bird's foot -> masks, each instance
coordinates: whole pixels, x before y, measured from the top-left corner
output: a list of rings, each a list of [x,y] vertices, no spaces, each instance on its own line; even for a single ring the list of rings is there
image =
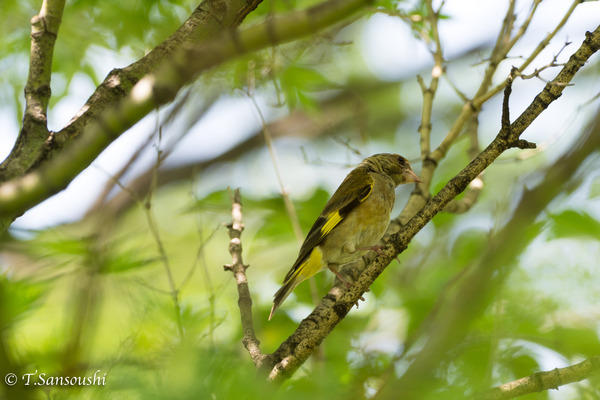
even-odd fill
[[[385,246],[381,245],[375,245],[373,246],[369,246],[358,248],[357,247],[356,251],[363,251],[368,250],[375,251],[378,255],[382,255],[383,253],[383,251],[382,251]]]
[[[353,284],[349,282],[339,273],[339,272],[335,266],[331,266],[331,264],[328,268],[335,274],[346,287],[347,288],[348,288]],[[367,287],[366,292],[370,292],[370,289],[368,288]],[[361,296],[361,300],[363,300],[364,302],[364,300]]]
[[[374,251],[378,254],[376,255],[382,255],[383,253],[383,249],[386,247],[383,245],[373,245],[375,246],[371,246],[363,247],[356,250],[369,250]],[[401,264],[399,259],[397,255],[394,257],[399,264]]]
[[[328,268],[335,274],[346,287],[347,288],[349,288],[352,284],[345,279],[339,272],[335,266],[331,265]],[[357,310],[359,307],[359,301],[365,301],[365,298],[362,296],[360,296],[358,301],[356,303]],[[368,289],[367,287],[366,292],[370,292],[370,291],[369,287]]]
[[[337,267],[333,265],[329,265],[328,267],[340,280],[346,287],[347,288],[349,288],[352,284],[345,279],[339,272],[337,269]]]

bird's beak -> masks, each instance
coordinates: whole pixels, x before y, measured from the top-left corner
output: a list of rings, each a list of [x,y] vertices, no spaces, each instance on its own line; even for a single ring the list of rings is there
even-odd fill
[[[424,182],[410,169],[407,169],[402,172],[402,174],[405,179],[405,183],[420,183]]]

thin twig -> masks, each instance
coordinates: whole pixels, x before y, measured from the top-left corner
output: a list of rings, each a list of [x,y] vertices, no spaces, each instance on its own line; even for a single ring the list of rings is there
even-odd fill
[[[486,92],[491,83],[499,64],[506,56],[511,47],[507,45],[510,41],[510,33],[512,30],[512,26],[514,19],[514,13],[515,1],[513,0],[509,3],[509,6],[505,15],[503,25],[491,54],[483,79],[472,101],[465,102],[459,115],[445,137],[435,150],[429,155],[429,159],[434,163],[439,163],[443,158],[451,146],[462,131],[463,127],[469,120],[474,113],[480,109],[481,105],[475,106],[476,100],[481,94]],[[533,15],[534,7],[530,15]]]
[[[196,213],[196,223],[198,238],[200,243],[193,264],[179,286],[180,290],[187,284],[193,275],[199,263],[201,263],[204,276],[205,287],[208,294],[209,322],[210,320],[208,336],[212,346],[214,343],[214,331],[217,325],[216,320],[216,316],[215,299],[216,301],[215,290],[206,259],[204,249],[206,245],[215,235],[221,226],[217,226],[210,234],[208,238],[204,238],[200,214]],[[197,203],[199,200],[197,196],[197,191],[194,186],[198,179],[192,179],[191,195],[194,202]]]
[[[145,201],[140,198],[137,194],[125,186],[114,176],[109,177],[120,189],[129,194],[135,202],[144,212],[151,233],[158,249],[160,258],[165,268],[169,284],[169,290],[164,290],[153,286],[142,280],[138,280],[137,283],[146,288],[155,292],[169,295],[173,301],[176,321],[180,338],[184,338],[184,333],[183,322],[181,316],[181,308],[179,302],[179,289],[176,287],[171,270],[168,256],[165,249],[160,235],[155,217],[152,211],[152,204],[151,199],[156,186],[156,177],[153,177],[151,187]],[[157,158],[155,170],[156,172],[162,159],[160,149],[157,149]],[[160,142],[161,135],[159,127],[158,129]],[[101,167],[98,168],[104,171]]]
[[[152,285],[141,279],[136,279],[134,282],[139,285],[153,292],[154,292],[165,295],[171,295],[171,291],[158,288]]]
[[[553,60],[549,63],[544,66],[537,68],[530,74],[525,74],[521,73],[519,69],[515,69],[513,72],[515,75],[520,77],[523,79],[530,79],[535,77],[541,80],[545,83],[548,83],[549,81],[541,77],[540,73],[549,68],[556,67],[560,67],[564,66],[564,63],[558,63],[558,58],[565,48],[571,44],[571,42],[565,42],[565,43],[558,53],[553,56]]]
[[[417,78],[422,91],[423,101],[421,123],[418,130],[421,136],[420,142],[421,148],[421,161],[426,160],[430,152],[431,123],[432,115],[433,101],[438,87],[439,79],[443,75],[444,62],[441,44],[437,27],[440,9],[433,11],[432,0],[426,1],[427,11],[427,19],[429,23],[436,51],[432,51],[434,62],[431,74],[431,80],[428,88],[422,79],[419,75]],[[423,187],[428,187],[431,182],[431,174],[420,178],[424,180]]]
[[[396,256],[405,250],[412,239],[450,201],[467,188],[470,182],[497,159],[505,151],[519,143],[518,138],[531,123],[553,102],[560,97],[564,87],[548,84],[536,97],[527,108],[511,125],[511,137],[506,138],[503,130],[475,159],[453,178],[412,218],[396,234],[392,235],[386,246],[373,262],[368,265],[352,286],[342,293],[332,290],[306,319],[301,322],[297,329],[271,356],[268,361],[269,379],[279,382],[293,374],[312,353],[315,349],[346,315],[358,300]],[[589,33],[579,48],[570,58],[568,63],[555,78],[556,82],[569,83],[589,58],[600,49],[600,26],[594,32]],[[452,328],[439,330],[438,335],[450,332]]]
[[[215,236],[218,231],[218,227],[213,230],[205,240],[202,236],[202,230],[200,225],[198,222],[197,229],[198,235],[200,242],[200,244],[196,253],[196,256],[192,265],[185,276],[182,280],[179,286],[179,290],[180,292],[183,288],[189,281],[192,277],[200,260],[204,255],[204,251],[205,247],[211,239]],[[207,287],[212,297],[214,295],[214,290],[207,270],[205,270],[205,276]]]
[[[523,72],[547,46],[551,41],[567,22],[577,6],[581,4],[582,0],[574,0],[571,6],[567,11],[560,22],[552,32],[548,33],[546,37],[540,42],[536,48],[518,68],[519,72]],[[503,90],[505,82],[502,82],[493,88],[475,99],[473,103],[475,107],[479,108],[484,103],[499,92]]]
[[[509,103],[510,95],[512,91],[512,85],[514,78],[514,73],[516,72],[516,68],[513,68],[506,81],[505,87],[502,107],[501,122],[501,132],[504,132],[504,136],[508,138],[511,136],[510,115]]]
[[[155,138],[157,134],[157,130],[153,129],[144,141],[139,146],[129,158],[122,168],[115,174],[113,179],[106,183],[100,195],[98,195],[94,203],[88,210],[86,215],[92,214],[102,209],[104,216],[113,216],[114,214],[105,212],[108,198],[113,189],[115,184],[126,174],[139,159],[142,154]],[[184,126],[180,128],[177,135],[172,135],[169,141],[162,149],[162,155],[163,161],[173,152],[177,144],[187,135],[191,132],[194,124],[199,121],[209,108],[213,105],[216,100],[215,96],[209,96],[192,114],[196,117],[185,122]],[[188,89],[171,109],[161,122],[163,127],[174,121],[183,109],[186,104],[190,105],[190,90]],[[153,177],[155,173],[155,165],[151,165],[148,169],[147,173]]]
[[[150,231],[159,251],[160,258],[165,269],[170,290],[169,293],[173,303],[176,321],[180,338],[183,339],[185,335],[181,313],[181,307],[179,301],[179,291],[175,283],[171,267],[169,258],[160,235],[155,216],[152,210],[152,198],[156,185],[157,173],[155,172],[152,183],[151,188],[144,204],[143,208]],[[162,127],[158,125],[158,139],[155,171],[158,170],[163,159],[162,153],[160,149],[160,144],[162,137]]]
[[[600,355],[597,355],[581,362],[564,368],[556,368],[550,371],[544,371],[535,373],[531,375],[499,386],[474,396],[474,399],[483,400],[506,400],[532,393],[544,391],[550,389],[557,389],[561,386],[571,383],[583,380],[600,373]]]
[[[266,356],[260,351],[260,342],[256,337],[253,324],[252,311],[252,303],[246,275],[246,270],[249,266],[243,264],[241,235],[244,228],[242,221],[242,207],[240,191],[238,187],[233,193],[229,190],[232,203],[232,222],[227,224],[230,239],[229,250],[232,257],[232,264],[223,265],[226,271],[231,271],[235,280],[238,291],[238,305],[240,310],[241,322],[244,335],[242,342],[249,353],[255,365],[260,368]]]
[[[422,92],[423,102],[421,114],[421,122],[418,130],[420,137],[420,156],[422,163],[422,168],[420,173],[420,177],[423,182],[417,184],[408,201],[398,217],[391,223],[387,233],[382,240],[386,241],[390,234],[397,231],[397,226],[404,223],[420,209],[430,197],[430,188],[434,173],[438,163],[431,158],[431,136],[432,126],[433,104],[439,81],[444,72],[444,57],[438,30],[439,15],[444,3],[441,4],[437,11],[433,10],[432,0],[426,1],[427,13],[427,20],[431,29],[435,50],[431,52],[434,60],[434,65],[431,72],[431,80],[428,87],[421,75],[417,75],[417,80]]]
[[[294,205],[290,198],[289,193],[284,184],[281,172],[281,168],[270,130],[268,125],[260,108],[257,103],[253,93],[253,79],[250,78],[248,91],[246,94],[253,104],[261,122],[263,136],[269,152],[274,168],[282,197],[296,237],[299,243],[303,241],[303,235],[296,210]],[[253,68],[253,63],[250,61],[249,69]],[[249,77],[254,75],[249,73]]]
[[[534,0],[529,14],[523,24],[519,28],[516,34],[515,34],[507,45],[507,50],[513,48],[516,43],[521,39],[526,32],[531,22],[536,11],[542,0]]]
[[[483,176],[485,172],[481,172],[474,180],[469,183],[464,195],[461,199],[454,199],[445,207],[443,211],[458,214],[467,213],[476,203],[480,193],[484,186]],[[467,131],[470,141],[470,145],[468,151],[469,159],[474,159],[480,152],[478,136],[479,123],[478,119],[479,113],[475,113],[471,118],[468,125]]]

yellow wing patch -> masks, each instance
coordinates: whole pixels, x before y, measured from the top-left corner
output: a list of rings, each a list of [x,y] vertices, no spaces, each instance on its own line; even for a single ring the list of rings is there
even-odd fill
[[[322,237],[326,236],[342,219],[342,217],[339,212],[340,211],[336,211],[328,214],[327,219],[321,230]]]

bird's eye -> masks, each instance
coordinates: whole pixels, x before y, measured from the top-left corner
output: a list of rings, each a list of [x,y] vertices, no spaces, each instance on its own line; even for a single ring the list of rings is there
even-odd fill
[[[407,164],[407,160],[403,157],[402,156],[398,156],[398,160],[397,160],[399,165],[401,166],[405,166]]]

